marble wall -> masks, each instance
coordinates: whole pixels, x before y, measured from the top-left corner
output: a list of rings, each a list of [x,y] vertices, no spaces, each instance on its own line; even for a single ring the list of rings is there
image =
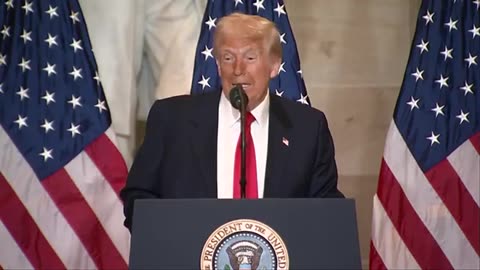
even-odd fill
[[[368,268],[368,261],[372,205],[372,198],[376,190],[379,168],[383,151],[385,137],[402,81],[413,36],[420,0],[286,0],[286,7],[296,40],[301,60],[301,65],[309,96],[313,106],[325,112],[334,138],[339,175],[339,186],[348,197],[355,198],[356,202],[363,268]]]

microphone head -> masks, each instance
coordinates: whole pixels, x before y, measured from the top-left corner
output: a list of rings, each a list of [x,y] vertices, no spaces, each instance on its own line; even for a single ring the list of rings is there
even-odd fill
[[[243,107],[246,108],[248,104],[248,98],[241,84],[236,84],[231,90],[229,94],[229,97],[231,105],[235,108],[239,110]]]

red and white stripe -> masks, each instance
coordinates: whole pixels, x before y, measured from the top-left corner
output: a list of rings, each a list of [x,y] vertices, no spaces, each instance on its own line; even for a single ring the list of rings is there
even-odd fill
[[[375,244],[379,251],[391,249],[393,248],[396,252],[386,252],[382,253],[382,257],[378,256],[373,256],[376,261],[370,263],[372,269],[383,269],[387,268],[394,269],[392,268],[403,269],[419,269],[419,266],[403,241],[401,237],[391,222],[383,222],[389,219],[384,208],[377,195],[374,195],[373,206],[372,237],[374,239],[382,239],[382,241],[376,241]],[[396,267],[392,267],[394,261]]]
[[[116,147],[105,134],[96,140],[62,169],[40,181],[4,130],[0,127],[0,146],[2,153],[0,160],[0,199],[8,203],[0,206],[0,241],[3,253],[3,243],[8,243],[9,256],[0,256],[0,265],[7,268],[49,268],[92,269],[96,268],[123,269],[127,268],[129,245],[129,232],[123,226],[122,204],[117,194],[125,179],[127,170]]]
[[[4,268],[9,269],[33,269],[33,265],[29,261],[25,254],[23,253],[21,248],[9,232],[5,225],[0,221],[0,233],[2,241],[1,248],[2,246],[2,252],[0,252],[0,262],[2,262],[2,265],[0,265],[0,269]]]
[[[421,170],[408,148],[393,120],[387,136],[377,192],[374,201],[370,263],[371,269],[452,269],[480,269],[480,259],[479,234],[480,228],[479,188],[480,170],[480,134],[477,134],[463,144],[446,159],[425,173]]]

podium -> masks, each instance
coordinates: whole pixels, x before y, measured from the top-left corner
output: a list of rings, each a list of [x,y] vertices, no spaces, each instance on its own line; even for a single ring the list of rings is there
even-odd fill
[[[221,270],[252,269],[361,269],[357,227],[355,212],[355,202],[351,199],[271,199],[249,200],[205,199],[147,199],[135,201],[129,267],[133,269],[217,269]]]

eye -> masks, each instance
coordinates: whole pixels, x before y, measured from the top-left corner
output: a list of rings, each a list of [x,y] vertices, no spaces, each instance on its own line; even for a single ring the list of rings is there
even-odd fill
[[[246,54],[246,59],[249,61],[253,61],[257,59],[257,55],[255,54],[248,54],[247,56]]]
[[[231,62],[233,58],[232,55],[228,54],[225,54],[222,59],[223,59],[223,61],[227,62]]]

